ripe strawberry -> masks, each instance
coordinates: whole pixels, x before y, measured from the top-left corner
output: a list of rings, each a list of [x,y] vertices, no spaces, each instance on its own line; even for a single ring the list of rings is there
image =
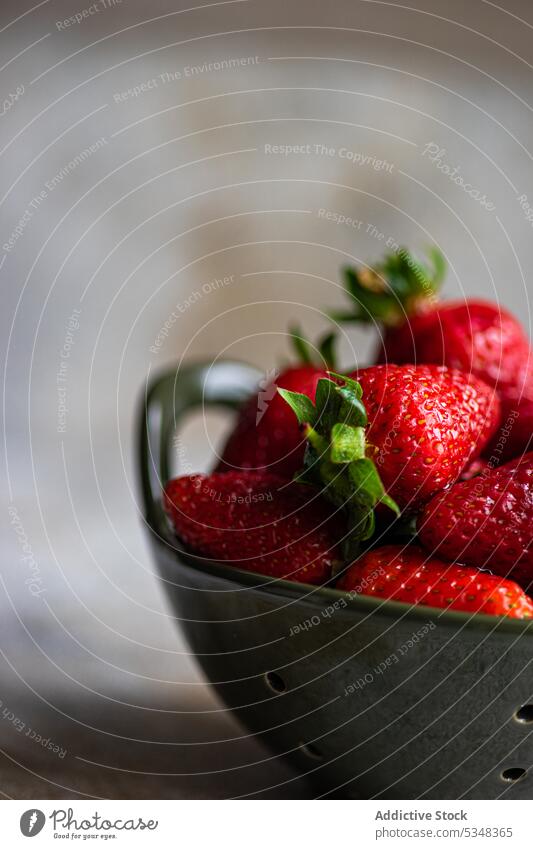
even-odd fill
[[[320,584],[328,580],[341,557],[337,544],[344,534],[344,527],[339,518],[331,516],[331,509],[311,487],[285,480],[269,473],[230,472],[207,475],[188,475],[169,481],[164,492],[164,506],[180,539],[195,553],[217,560],[226,561],[243,570],[258,572],[273,578],[284,578],[312,584]]]
[[[475,569],[454,564],[448,564],[434,557],[429,556],[416,546],[407,547],[388,545],[368,551],[365,555],[352,564],[337,583],[339,589],[411,604],[419,604],[448,609],[525,619],[533,618],[533,602],[516,583]]]
[[[292,413],[277,392],[277,387],[304,393],[314,398],[318,380],[327,376],[325,371],[309,365],[288,368],[277,377],[273,374],[270,380],[265,380],[258,393],[246,401],[239,414],[237,423],[223,450],[217,471],[247,469],[259,471],[263,469],[290,479],[302,464],[305,447],[305,439]]]
[[[334,367],[334,334],[328,334],[320,340],[315,350],[298,329],[294,327],[291,331],[292,344],[301,364],[287,368],[278,375],[274,369],[260,382],[259,391],[245,403],[239,414],[236,426],[230,435],[224,448],[216,471],[223,471],[243,469],[266,470],[290,479],[301,466],[305,448],[305,439],[292,413],[277,393],[277,387],[308,395],[314,399],[318,380],[327,376],[325,368]]]
[[[384,365],[363,369],[351,376],[361,384],[368,420],[367,441],[373,448],[373,455],[385,488],[403,509],[415,510],[432,495],[456,481],[467,464],[483,450],[499,421],[499,403],[493,392],[481,382],[458,371],[432,365],[406,366]]]
[[[494,465],[516,457],[533,449],[533,375],[528,385],[524,387],[524,392],[515,397],[515,393],[508,391],[504,394],[500,393],[502,412],[502,427],[491,442],[486,453]]]
[[[461,372],[437,366],[375,366],[356,372],[352,379],[331,373],[334,380],[319,380],[316,394],[316,407],[303,395],[280,390],[280,394],[294,410],[300,423],[308,425],[305,432],[309,443],[302,479],[325,487],[324,495],[337,506],[345,507],[352,541],[370,538],[374,531],[374,510],[381,501],[391,509],[414,513],[435,493],[455,482],[471,459],[481,451],[498,421],[498,400],[487,386]]]
[[[504,456],[515,456],[525,450],[533,431],[533,359],[529,341],[520,324],[512,315],[497,304],[479,300],[439,303],[436,296],[445,272],[445,260],[436,248],[432,252],[433,268],[420,264],[403,248],[396,253],[390,254],[372,270],[346,269],[346,287],[354,302],[354,313],[341,315],[341,320],[350,320],[362,323],[379,322],[383,329],[381,345],[377,355],[377,363],[430,363],[444,365],[473,374],[498,391],[502,402],[502,416],[504,420],[516,409],[521,416],[506,442]],[[529,408],[519,402],[524,394],[530,401]]]
[[[476,478],[456,484],[446,491],[438,494],[427,504],[418,521],[419,537],[425,548],[447,560],[458,561],[480,568],[488,568],[500,575],[511,577],[527,588],[533,582],[533,451],[523,457],[498,468],[486,470]]]
[[[491,386],[497,386],[503,392],[510,387],[514,388],[519,380],[525,378],[525,367],[530,355],[529,342],[520,324],[512,315],[497,304],[476,300],[434,304],[432,309],[410,315],[400,326],[386,329],[380,361],[385,362],[414,361],[441,364],[472,373]]]

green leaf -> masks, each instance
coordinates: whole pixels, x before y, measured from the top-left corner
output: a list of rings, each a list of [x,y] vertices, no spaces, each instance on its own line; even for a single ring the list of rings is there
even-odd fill
[[[354,322],[362,321],[363,323],[367,323],[367,319],[362,319],[352,311],[348,310],[333,310],[327,312],[328,317],[333,321],[340,324]]]
[[[349,534],[342,544],[342,554],[345,561],[348,564],[352,563],[354,560],[358,559],[361,553],[361,540],[354,534]]]
[[[303,394],[290,391],[278,387],[277,391],[296,414],[299,424],[314,424],[316,417],[316,410],[310,398]]]
[[[384,493],[384,488],[374,463],[371,459],[364,457],[350,464],[349,472],[351,480],[356,490],[363,489],[375,503],[380,500]]]
[[[292,345],[300,362],[308,365],[312,365],[314,360],[313,351],[312,347],[308,341],[302,333],[301,329],[296,324],[289,328]]]
[[[315,398],[316,407],[319,415],[323,413],[328,406],[328,405],[333,406],[340,407],[340,400],[337,393],[337,384],[328,378],[320,378],[317,383]]]
[[[342,386],[350,389],[356,395],[358,399],[361,399],[363,394],[361,385],[355,380],[345,375],[340,374],[330,370],[329,373],[330,374],[339,381],[341,382]],[[338,386],[338,383],[333,385]]]
[[[374,507],[378,502],[382,502],[394,512],[399,515],[399,509],[396,503],[386,492],[374,461],[366,457],[350,463],[349,470],[350,478],[356,490],[363,490],[368,497],[372,500]]]
[[[336,393],[340,396],[341,402],[336,413],[338,420],[350,425],[364,427],[367,423],[367,418],[366,409],[361,401],[362,395],[362,389],[360,384],[356,381],[348,377],[333,372],[329,373],[343,383],[342,385],[335,384]]]
[[[436,292],[439,290],[444,280],[447,268],[447,264],[444,255],[436,246],[432,246],[427,251],[430,259],[433,265],[432,280]]]
[[[386,493],[384,493],[381,498],[380,501],[391,510],[398,516],[400,515],[400,509],[397,503]]]
[[[386,325],[392,325],[405,319],[405,315],[414,310],[421,300],[434,298],[442,285],[446,270],[446,263],[442,252],[435,246],[427,250],[429,263],[419,262],[405,247],[398,247],[395,251],[385,255],[381,262],[371,266],[356,268],[345,268],[343,272],[346,290],[352,301],[353,306],[351,311],[334,313],[333,317],[337,322],[352,321],[363,323],[381,322]]]
[[[318,458],[327,456],[329,445],[328,441],[313,428],[308,426],[305,434],[308,441],[314,450]]]
[[[343,510],[346,517],[349,532],[345,548],[346,553],[358,551],[359,541],[371,539],[375,532],[375,508],[380,501],[397,514],[399,508],[385,490],[375,463],[365,455],[367,417],[361,385],[355,379],[330,371],[332,379],[322,378],[317,383],[315,407],[307,396],[282,389],[278,390],[297,415],[299,423],[306,425],[305,433],[307,442],[303,469],[296,478],[302,482],[313,483],[320,488],[324,498]]]
[[[365,519],[360,532],[360,540],[365,541],[372,538],[374,534],[375,530],[375,514],[373,509],[368,509]]]
[[[362,289],[361,283],[360,283],[357,272],[354,268],[350,267],[345,267],[343,271],[344,271],[345,284],[348,291],[355,299],[357,299]]]
[[[350,503],[347,509],[347,521],[349,532],[349,539],[354,543],[358,544],[371,538],[375,531],[375,515],[372,506],[368,503],[362,501],[358,503]]]
[[[335,464],[342,464],[349,463],[360,458],[364,457],[365,445],[365,435],[363,427],[354,427],[338,421],[333,427],[331,431],[331,462]]]
[[[336,333],[329,331],[320,338],[316,347],[312,345],[298,325],[292,325],[289,329],[292,347],[295,352],[299,362],[308,365],[315,365],[322,368],[334,368],[336,364],[335,348],[337,339]]]
[[[294,475],[294,480],[296,480],[303,483],[316,485],[320,483],[320,475],[318,469],[319,458],[309,442],[307,442],[304,455],[304,460],[302,469]]]
[[[319,354],[326,368],[331,369],[336,367],[336,351],[335,351],[337,340],[337,335],[333,332],[328,333],[319,340],[318,347]]]
[[[355,426],[364,427],[367,425],[367,418],[366,409],[361,401],[353,391],[348,388],[342,388],[338,390],[342,400],[339,412],[339,417],[341,421]]]

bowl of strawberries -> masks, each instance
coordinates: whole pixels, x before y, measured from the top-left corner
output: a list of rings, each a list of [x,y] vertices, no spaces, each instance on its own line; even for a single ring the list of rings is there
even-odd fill
[[[402,248],[374,267],[344,271],[351,308],[334,319],[376,324],[382,330],[374,363],[364,368],[339,370],[334,363],[331,333],[314,349],[297,330],[292,333],[300,360],[267,382],[254,367],[235,361],[193,364],[159,376],[147,389],[140,418],[140,465],[145,517],[161,578],[176,616],[208,680],[241,721],[275,755],[287,758],[311,779],[319,795],[372,798],[533,798],[533,675],[530,667],[533,643],[533,469],[533,374],[528,340],[518,322],[498,305],[479,301],[445,302],[437,297],[445,266],[436,249],[424,265]],[[236,410],[236,423],[210,473],[171,477],[173,438],[189,411],[213,404]]]

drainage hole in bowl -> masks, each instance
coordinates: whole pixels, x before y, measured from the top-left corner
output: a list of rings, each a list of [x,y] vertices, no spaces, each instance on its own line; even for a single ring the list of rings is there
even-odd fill
[[[308,743],[300,742],[299,747],[300,751],[306,756],[315,760],[322,760],[323,756],[322,752],[314,745],[312,743]]]
[[[282,677],[278,674],[274,672],[267,672],[264,677],[266,683],[270,689],[276,693],[283,693],[286,689],[286,685]]]
[[[525,777],[527,770],[523,768],[517,767],[511,767],[513,768],[508,768],[502,771],[501,777],[504,781],[512,783],[516,782]]]
[[[527,704],[522,706],[515,712],[514,716],[515,720],[519,722],[524,724],[528,724],[533,722],[533,704]]]

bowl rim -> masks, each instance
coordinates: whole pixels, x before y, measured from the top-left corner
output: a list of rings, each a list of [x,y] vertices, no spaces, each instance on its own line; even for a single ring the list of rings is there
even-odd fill
[[[203,573],[222,582],[266,596],[298,601],[313,610],[323,610],[330,604],[343,600],[347,603],[338,608],[335,615],[351,611],[389,617],[396,619],[435,620],[438,624],[517,634],[533,633],[533,619],[513,619],[508,617],[440,608],[427,605],[406,603],[358,593],[354,595],[334,587],[314,585],[280,578],[269,578],[263,574],[242,569],[195,555],[182,549],[177,549],[172,541],[157,534],[158,545],[164,546],[178,563],[192,574]],[[164,583],[180,587],[167,577],[160,576]]]

